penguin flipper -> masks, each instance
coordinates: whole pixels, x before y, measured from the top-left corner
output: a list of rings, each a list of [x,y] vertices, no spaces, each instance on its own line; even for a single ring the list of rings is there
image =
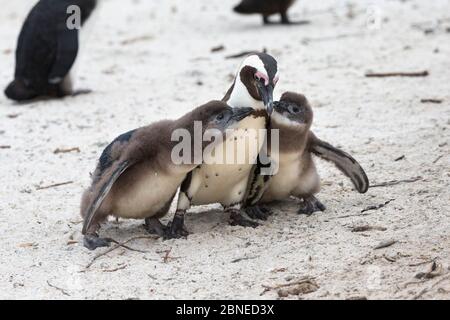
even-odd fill
[[[73,65],[76,59],[78,51],[78,29],[70,29],[65,25],[58,27],[57,44],[57,48],[56,57],[52,67],[48,76],[48,80],[50,84],[60,84],[69,72]]]
[[[123,161],[117,165],[113,172],[108,180],[103,183],[98,193],[95,198],[87,209],[87,213],[85,217],[83,226],[82,230],[82,234],[86,234],[95,218],[98,209],[101,205],[103,201],[106,197],[114,184],[117,180],[132,164],[128,161]]]
[[[310,152],[323,159],[331,162],[343,173],[350,178],[356,189],[361,193],[367,192],[369,185],[369,181],[365,172],[359,163],[349,154],[316,137],[311,131],[309,137],[309,148]]]

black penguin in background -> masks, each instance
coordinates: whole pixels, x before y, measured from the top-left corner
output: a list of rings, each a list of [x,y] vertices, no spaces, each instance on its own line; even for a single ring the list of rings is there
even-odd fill
[[[280,14],[281,18],[281,24],[306,24],[310,22],[304,21],[293,22],[289,20],[287,13],[288,9],[294,4],[295,0],[242,0],[238,5],[234,7],[234,11],[241,14],[262,14],[264,24],[274,24],[268,20],[269,16],[275,14]]]
[[[60,97],[73,94],[69,73],[77,56],[79,45],[79,30],[68,24],[68,20],[76,11],[67,10],[71,5],[79,8],[81,27],[91,15],[97,4],[97,0],[40,0],[32,9],[25,21],[19,35],[16,53],[16,66],[14,79],[5,90],[5,95],[12,100],[21,101],[33,99],[41,96]]]

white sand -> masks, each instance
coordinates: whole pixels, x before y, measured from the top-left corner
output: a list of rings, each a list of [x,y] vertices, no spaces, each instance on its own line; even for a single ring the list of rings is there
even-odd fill
[[[382,20],[377,28],[368,28],[366,8],[371,1],[354,1],[354,19],[347,18],[346,1],[299,1],[291,11],[292,18],[312,20],[309,26],[261,28],[260,16],[242,17],[230,12],[235,1],[211,0],[130,1],[110,0],[104,2],[78,69],[77,77],[78,87],[94,89],[93,94],[60,100],[17,105],[0,96],[0,145],[10,145],[11,149],[0,149],[1,184],[0,191],[0,298],[142,298],[277,298],[276,290],[261,295],[264,285],[283,284],[305,276],[314,277],[320,289],[299,298],[343,299],[352,297],[383,298],[412,298],[424,290],[422,298],[450,298],[449,264],[450,228],[449,154],[450,148],[450,32],[449,1],[375,1]],[[278,206],[275,215],[256,230],[227,226],[227,219],[216,206],[193,208],[189,214],[186,225],[192,233],[187,240],[136,240],[128,244],[147,253],[118,249],[100,258],[85,272],[80,272],[104,248],[91,253],[81,245],[79,206],[80,193],[89,183],[89,176],[103,147],[118,134],[162,118],[176,118],[197,105],[223,96],[240,61],[224,59],[226,55],[265,47],[278,59],[281,77],[277,91],[293,90],[305,93],[315,106],[314,131],[321,137],[353,154],[365,168],[372,183],[422,176],[420,181],[373,189],[364,195],[356,194],[349,181],[331,165],[319,163],[324,186],[318,197],[327,205],[328,211],[308,217],[297,215],[294,200]],[[0,84],[3,89],[12,78],[16,39],[23,20],[32,4],[23,0],[3,2],[0,14]],[[107,222],[101,233],[121,241],[145,234],[141,221]],[[363,77],[367,70],[380,71],[430,71],[429,77],[375,79]],[[442,274],[432,279],[418,280],[413,276],[427,268],[430,260],[436,258],[443,266]],[[386,227],[386,231],[351,232],[351,227],[363,225]],[[81,153],[53,154],[56,148],[80,147]],[[435,28],[435,32],[427,35],[411,26],[418,23]],[[395,199],[383,208],[360,215],[363,208],[383,203]],[[391,246],[377,251],[373,249],[378,243],[390,239],[398,241]],[[442,104],[422,104],[421,98],[437,98],[445,100]],[[42,190],[36,188],[66,181],[74,181],[68,185]],[[225,51],[210,54],[210,48],[224,44]],[[165,263],[165,250],[171,250]],[[393,161],[404,154],[404,160]],[[72,238],[78,243],[67,244]]]

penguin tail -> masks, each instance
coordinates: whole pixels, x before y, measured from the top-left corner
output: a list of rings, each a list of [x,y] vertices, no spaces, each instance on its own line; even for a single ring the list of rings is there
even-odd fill
[[[19,101],[24,101],[33,99],[37,97],[38,95],[35,91],[30,89],[26,87],[23,81],[16,79],[9,84],[4,91],[5,96],[10,99],[12,100]]]
[[[310,132],[309,143],[309,148],[310,152],[323,159],[332,163],[345,175],[350,178],[350,179],[359,193],[366,193],[369,187],[369,181],[365,172],[359,163],[349,154],[316,137],[312,132]]]

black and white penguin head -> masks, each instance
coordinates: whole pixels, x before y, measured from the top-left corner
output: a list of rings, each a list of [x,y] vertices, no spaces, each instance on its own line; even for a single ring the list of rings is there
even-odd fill
[[[277,125],[287,126],[293,129],[298,130],[309,130],[313,120],[313,112],[311,107],[308,101],[304,95],[291,92],[285,92],[279,101],[274,102],[273,106],[274,110],[271,116],[271,121]]]
[[[242,63],[238,71],[235,79],[234,86],[231,92],[228,102],[231,106],[250,106],[254,109],[266,109],[269,115],[273,112],[273,90],[279,79],[278,73],[277,62],[272,56],[265,53],[255,53],[246,57]]]

